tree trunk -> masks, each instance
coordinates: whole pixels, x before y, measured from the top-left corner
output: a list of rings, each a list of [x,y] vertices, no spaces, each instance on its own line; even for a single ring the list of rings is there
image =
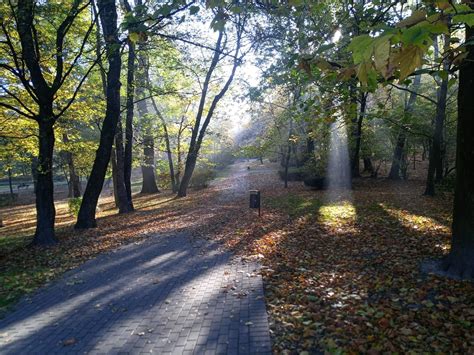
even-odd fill
[[[95,212],[110,158],[112,146],[118,121],[120,116],[120,73],[121,67],[120,44],[117,33],[117,12],[114,0],[99,0],[98,5],[106,46],[109,68],[107,74],[107,83],[106,112],[102,127],[99,146],[96,152],[96,155],[92,169],[84,194],[77,221],[75,228],[87,228],[96,227]]]
[[[127,213],[133,211],[133,206],[127,197],[127,192],[125,184],[124,158],[123,137],[122,125],[120,119],[119,120],[117,126],[117,131],[115,139],[115,148],[116,170],[116,186],[117,198],[119,213]]]
[[[400,171],[402,167],[402,163],[404,149],[405,145],[406,135],[406,126],[402,125],[399,132],[392,160],[392,164],[388,178],[394,180],[401,180]],[[420,85],[421,81],[421,75],[416,75],[414,81],[412,89],[407,103],[404,110],[404,121],[410,115],[413,109],[416,99],[417,94],[416,93]]]
[[[141,168],[142,170],[142,186],[141,193],[155,193],[160,192],[156,183],[155,170],[154,141],[151,128],[151,123],[148,117],[149,110],[148,112],[147,100],[145,99],[146,93],[145,89],[147,84],[149,62],[144,43],[139,44],[140,53],[138,57],[139,71],[137,74],[137,82],[136,93],[140,101],[137,104],[137,106],[140,117],[141,124],[143,128],[143,153],[144,157]]]
[[[220,59],[220,51],[224,34],[222,30],[220,31],[217,39],[214,53],[202,87],[201,96],[194,126],[192,132],[191,139],[182,180],[180,184],[177,197],[185,197],[187,193],[187,189],[196,164],[198,154],[208,126],[218,104],[229,88],[233,80],[237,67],[241,61],[237,59],[240,51],[242,28],[237,28],[237,37],[232,70],[224,85],[219,92],[213,99],[201,127],[201,120],[203,116],[208,90],[212,75]],[[244,26],[240,22],[236,26]]]
[[[365,172],[369,172],[371,175],[374,171],[374,168],[372,163],[371,158],[367,157],[365,158],[363,158],[364,169],[363,171]]]
[[[402,127],[398,135],[396,144],[392,160],[392,163],[388,178],[394,180],[400,180],[401,176],[400,177],[401,163],[402,158],[406,137],[405,128]]]
[[[442,156],[443,134],[444,124],[446,117],[446,110],[448,86],[448,77],[442,79],[440,87],[437,94],[437,103],[435,121],[435,125],[431,148],[429,151],[429,163],[426,187],[424,195],[433,196],[435,195],[435,181],[439,182],[442,178],[443,171]],[[450,36],[445,35],[444,53],[449,50],[450,40]],[[443,67],[444,71],[449,69],[449,63],[447,58],[444,60]]]
[[[129,206],[133,210],[132,192],[131,185],[132,161],[133,133],[134,102],[135,68],[136,53],[135,52],[135,44],[129,40],[128,45],[129,50],[127,64],[128,62],[127,75],[127,98],[126,105],[127,109],[126,113],[125,134],[124,163],[124,173],[125,185]]]
[[[174,166],[172,154],[170,141],[166,122],[160,111],[159,112],[158,107],[153,97],[151,97],[152,104],[154,108],[155,111],[161,120],[164,132],[164,136],[168,161],[169,169],[170,179],[172,190],[174,193],[178,191],[178,186],[176,182],[174,170]]]
[[[355,141],[355,145],[351,165],[352,177],[360,177],[360,152],[362,132],[362,125],[365,114],[366,109],[367,97],[368,94],[363,92],[360,96],[360,109],[355,128],[353,132]]]
[[[112,191],[114,198],[114,203],[116,208],[119,208],[120,201],[119,200],[118,191],[117,186],[118,188],[117,175],[117,167],[116,152],[114,147],[112,147],[111,153],[110,162],[112,173]]]
[[[285,160],[285,174],[284,187],[287,188],[288,188],[288,172],[291,154],[291,149],[292,147],[291,140],[293,132],[293,121],[290,117],[290,124],[288,136],[288,146],[286,155]]]
[[[36,157],[32,157],[31,164],[31,171],[33,182],[33,188],[35,195],[37,191],[38,172],[38,158]]]
[[[8,178],[10,193],[11,200],[13,200],[14,196],[14,194],[12,182],[12,169],[10,168],[8,168]]]
[[[81,189],[79,177],[76,173],[75,168],[73,154],[69,151],[64,151],[64,157],[68,166],[69,179],[70,193],[70,197],[76,198],[81,197]],[[65,144],[69,143],[69,139],[67,133],[63,133],[63,141]]]
[[[467,278],[474,278],[474,155],[474,82],[474,46],[472,42],[466,46],[468,55],[461,65],[459,73],[458,107],[456,162],[456,178],[453,217],[451,250],[444,262],[444,267],[450,274]],[[474,28],[466,26],[466,42],[471,41],[474,35]]]
[[[55,216],[54,194],[53,173],[53,162],[54,136],[52,113],[44,115],[40,113],[39,126],[39,152],[37,170],[36,203],[37,216],[36,221],[36,230],[32,244],[44,246],[51,245],[57,243],[54,230]]]

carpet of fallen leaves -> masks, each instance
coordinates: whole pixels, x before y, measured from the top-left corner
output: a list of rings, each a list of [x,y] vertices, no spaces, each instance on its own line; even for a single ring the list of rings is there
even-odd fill
[[[441,257],[449,251],[452,197],[448,192],[434,198],[422,197],[423,181],[412,181],[395,183],[382,179],[355,179],[353,192],[310,191],[299,183],[292,183],[284,190],[272,166],[261,166],[255,163],[241,163],[233,166],[208,189],[190,192],[188,198],[176,199],[169,193],[135,196],[136,212],[118,217],[110,199],[102,200],[99,228],[81,233],[72,229],[73,219],[59,202],[60,229],[58,235],[61,242],[57,247],[45,249],[26,247],[32,236],[18,234],[19,226],[34,224],[32,206],[25,206],[1,212],[7,225],[0,235],[0,301],[6,304],[69,269],[100,253],[157,233],[170,233],[186,230],[197,236],[220,241],[228,248],[249,258],[258,258],[264,266],[262,271],[274,349],[276,353],[303,354],[325,351],[331,353],[433,352],[474,353],[474,285],[466,281],[458,281],[420,273],[420,265],[423,261]],[[262,217],[248,208],[248,189],[260,189],[262,193]],[[7,243],[14,235],[20,235],[15,243]]]

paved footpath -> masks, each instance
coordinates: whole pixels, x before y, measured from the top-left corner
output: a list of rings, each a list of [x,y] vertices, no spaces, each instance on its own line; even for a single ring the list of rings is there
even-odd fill
[[[262,278],[258,273],[259,264],[234,258],[214,245],[193,240],[186,234],[152,236],[142,242],[129,245],[107,254],[103,254],[77,268],[66,273],[58,280],[29,297],[22,300],[13,311],[0,321],[0,354],[108,353],[209,354],[270,354],[271,348],[267,316],[263,296]]]

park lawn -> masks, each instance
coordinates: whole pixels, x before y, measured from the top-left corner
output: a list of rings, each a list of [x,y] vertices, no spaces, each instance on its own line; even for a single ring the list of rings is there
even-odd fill
[[[332,353],[389,352],[474,353],[474,283],[452,280],[420,272],[420,265],[427,260],[440,258],[449,251],[452,197],[448,192],[434,198],[422,197],[423,183],[415,181],[395,183],[383,180],[362,179],[355,181],[352,193],[329,197],[326,192],[308,190],[294,182],[288,190],[271,187],[262,190],[263,202],[263,216],[259,219],[251,212],[243,212],[240,218],[234,217],[215,233],[215,237],[223,241],[230,248],[244,255],[259,259],[264,265],[263,272],[267,307],[270,317],[274,352],[286,354],[325,351]]]

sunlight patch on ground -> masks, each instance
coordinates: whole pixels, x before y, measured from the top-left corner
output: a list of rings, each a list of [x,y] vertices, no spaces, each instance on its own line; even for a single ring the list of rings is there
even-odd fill
[[[349,225],[354,223],[356,219],[356,210],[352,203],[348,200],[344,200],[322,206],[319,210],[319,221],[323,224],[328,226],[332,226]]]
[[[449,226],[444,225],[432,218],[425,216],[414,214],[402,209],[394,208],[383,203],[380,203],[379,206],[382,207],[385,212],[392,217],[397,219],[404,227],[418,231],[425,232],[433,232],[433,231],[446,233],[450,233],[450,229]]]

